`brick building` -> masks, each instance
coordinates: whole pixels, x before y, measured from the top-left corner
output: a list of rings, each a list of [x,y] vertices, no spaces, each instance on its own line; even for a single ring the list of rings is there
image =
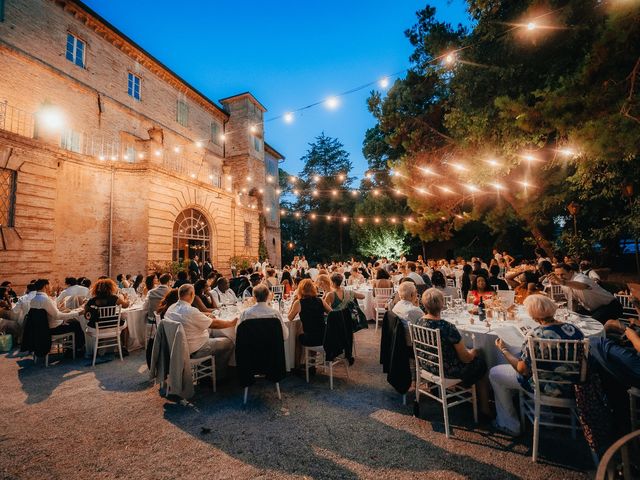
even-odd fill
[[[263,116],[266,109],[248,92],[214,102],[203,95],[82,3],[75,0],[0,0],[0,277],[22,286],[32,278],[47,277],[59,281],[66,275],[85,275],[93,278],[105,274],[144,272],[151,266],[196,256],[210,258],[217,268],[228,272],[232,256],[258,257],[259,238],[263,238],[272,262],[280,263],[280,237],[277,201],[277,165],[282,156],[264,142]]]

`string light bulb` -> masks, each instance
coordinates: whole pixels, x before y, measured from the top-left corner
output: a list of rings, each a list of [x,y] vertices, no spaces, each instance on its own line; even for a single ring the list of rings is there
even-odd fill
[[[203,144],[203,142],[201,141],[197,141],[196,140],[195,145],[198,148],[202,148]]]
[[[281,209],[280,212],[280,213],[282,216],[286,216],[287,213],[285,209]]]
[[[331,193],[333,196],[337,196],[338,192],[336,189],[333,189],[331,192]]]
[[[312,194],[314,197],[319,195],[319,194],[318,190],[314,190],[313,189]]]
[[[315,220],[317,217],[315,213],[313,213],[310,215],[310,219],[312,220]]]
[[[380,87],[384,89],[388,88],[389,84],[389,80],[388,77],[384,77],[380,79],[379,82]]]
[[[179,153],[180,151],[180,149],[177,145],[175,148],[174,146],[174,151],[175,153]]]
[[[159,149],[154,152],[155,156],[159,157],[160,155],[161,157],[162,152],[163,151]]]
[[[342,219],[343,223],[344,223],[348,222],[348,218],[346,217],[342,217]]]
[[[220,141],[225,142],[226,140],[226,136],[224,133],[222,135],[221,133],[219,137]]]
[[[454,64],[456,60],[456,58],[455,53],[451,52],[453,53],[448,53],[444,58],[444,62],[445,64],[450,66]]]
[[[341,173],[341,174],[338,175],[338,180],[341,182],[345,180],[345,175]]]
[[[534,22],[528,22],[526,28],[530,31],[535,30],[537,28],[537,24]]]
[[[314,182],[318,182],[320,181],[320,177],[319,175],[315,175],[312,177]]]
[[[286,112],[283,117],[285,123],[289,124],[293,122],[294,120],[294,114],[291,112]]]
[[[324,103],[327,108],[332,110],[335,109],[339,106],[339,100],[336,96],[331,96],[326,99]]]
[[[352,190],[351,193],[353,197],[354,195],[354,197],[358,195],[358,191],[356,190]]]
[[[295,183],[297,180],[298,179],[294,176],[290,176],[289,179],[291,183]]]

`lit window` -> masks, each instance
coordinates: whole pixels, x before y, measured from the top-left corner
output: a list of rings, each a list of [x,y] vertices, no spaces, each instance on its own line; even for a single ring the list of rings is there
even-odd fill
[[[69,33],[67,36],[66,53],[66,58],[73,63],[78,66],[84,68],[85,66],[85,42],[81,40],[75,36]]]
[[[61,139],[61,147],[72,152],[81,153],[81,137],[80,133],[72,130],[67,130],[62,133]]]
[[[244,241],[245,247],[250,247],[251,245],[251,223],[249,222],[245,222],[244,225]]]
[[[210,138],[213,143],[217,145],[221,145],[221,130],[220,125],[217,121],[212,121],[210,127]]]
[[[189,108],[188,104],[183,100],[178,99],[177,102],[177,121],[180,125],[184,126],[188,126]]]
[[[140,100],[140,90],[141,80],[138,76],[134,74],[129,72],[128,75],[128,95],[132,97],[136,100]]]
[[[0,226],[9,227],[14,227],[15,196],[16,177],[17,173],[15,171],[7,169],[0,169]]]
[[[127,146],[125,150],[124,160],[130,163],[134,163],[136,159],[137,152],[133,146]]]

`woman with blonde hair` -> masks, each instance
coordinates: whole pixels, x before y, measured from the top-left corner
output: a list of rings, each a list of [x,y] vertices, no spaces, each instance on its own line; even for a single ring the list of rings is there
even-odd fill
[[[325,273],[326,274],[319,274],[317,278],[315,283],[317,288],[320,293],[324,294],[328,293],[331,289],[331,281],[329,275]]]

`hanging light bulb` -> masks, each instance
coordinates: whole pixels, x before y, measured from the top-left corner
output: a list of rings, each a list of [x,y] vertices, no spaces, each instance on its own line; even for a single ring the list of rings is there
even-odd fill
[[[320,176],[318,175],[314,175],[313,177],[313,181],[315,182],[319,182],[320,180]]]
[[[335,189],[334,188],[331,192],[333,196],[337,196],[338,195],[338,191]]]
[[[195,144],[196,147],[198,148],[202,148],[203,144],[204,143],[200,141],[196,141]]]
[[[286,112],[283,117],[285,123],[289,124],[293,122],[294,120],[294,116],[293,112]]]
[[[339,100],[338,98],[334,96],[329,96],[325,101],[325,106],[329,109],[333,110],[339,106]]]
[[[389,84],[389,80],[388,77],[385,76],[379,80],[379,84],[381,88],[385,89],[388,88]]]
[[[537,24],[534,22],[528,22],[526,27],[527,29],[527,30],[531,31],[537,28]]]
[[[313,190],[312,193],[313,196],[315,197],[319,195],[319,194],[318,190]]]
[[[317,217],[315,213],[313,213],[310,215],[310,219],[312,220],[315,220]]]
[[[348,220],[348,218],[346,217],[342,217],[343,224],[344,222],[345,224]]]

